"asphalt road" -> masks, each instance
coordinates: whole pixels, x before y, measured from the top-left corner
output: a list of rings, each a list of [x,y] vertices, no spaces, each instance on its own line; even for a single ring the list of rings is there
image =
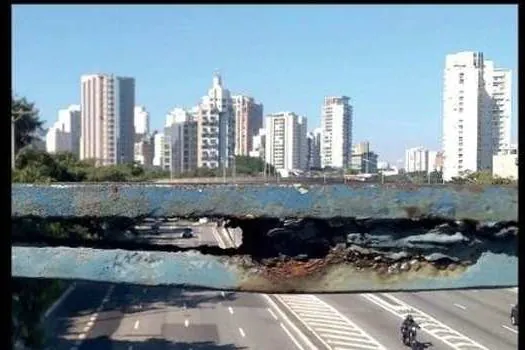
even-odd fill
[[[422,327],[418,334],[419,341],[426,349],[491,349],[498,350],[517,349],[517,328],[510,325],[509,317],[510,307],[517,299],[517,293],[507,290],[469,291],[381,294],[375,295],[376,299],[370,299],[368,295],[269,295],[185,290],[161,287],[157,288],[121,285],[113,286],[81,282],[48,319],[47,326],[51,335],[50,347],[57,350],[88,349],[225,349],[288,349],[292,350],[337,349],[406,349],[399,340],[399,328],[403,315],[403,308],[409,310]]]
[[[176,222],[162,223],[156,231],[149,229],[148,230],[149,224],[139,226],[139,230],[142,231],[140,239],[156,245],[173,245],[181,247],[196,247],[202,245],[206,245],[215,246],[220,245],[225,241],[224,234],[219,227],[218,229],[215,223],[207,223],[203,224],[183,221]],[[193,238],[182,238],[182,230],[186,228],[192,228]]]

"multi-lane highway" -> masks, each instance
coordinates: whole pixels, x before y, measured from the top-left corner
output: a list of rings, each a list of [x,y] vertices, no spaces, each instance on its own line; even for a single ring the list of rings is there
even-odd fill
[[[517,300],[517,291],[510,289],[499,290],[350,295],[271,295],[184,290],[169,288],[79,283],[49,317],[46,323],[51,336],[50,348],[59,350],[118,349],[132,350],[145,349],[259,349],[263,350],[366,349],[407,349],[400,342],[399,326],[405,314],[411,313],[421,326],[418,336],[422,349],[483,349],[506,350],[517,349],[518,328],[510,324],[510,308]],[[231,240],[225,232],[210,225],[194,226],[196,244],[215,241],[222,246],[231,246]]]

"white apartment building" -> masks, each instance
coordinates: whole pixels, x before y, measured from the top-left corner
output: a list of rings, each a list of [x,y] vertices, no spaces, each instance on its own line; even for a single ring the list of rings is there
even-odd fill
[[[96,165],[108,165],[132,162],[134,158],[134,142],[135,138],[134,117],[135,95],[135,78],[121,77],[108,74],[93,74],[81,76],[81,124],[80,159],[94,159]]]
[[[229,167],[233,162],[235,147],[235,116],[233,111],[231,95],[228,89],[223,87],[222,79],[219,74],[214,74],[212,86],[208,91],[208,95],[203,97],[196,114],[196,118],[198,123],[198,137],[197,141],[198,147],[197,161],[198,167],[216,168],[221,167]]]
[[[163,133],[156,133],[154,136],[154,142],[153,140],[154,147],[153,166],[160,167],[164,168],[164,164],[165,142],[165,137]]]
[[[166,119],[166,126],[164,130],[165,140],[165,144],[169,145],[169,159],[165,162],[171,172],[175,174],[179,174],[197,169],[197,158],[198,146],[197,142],[198,134],[198,124],[193,113],[181,108],[174,108],[168,115]]]
[[[134,122],[135,134],[140,135],[144,135],[149,134],[150,130],[150,118],[149,113],[144,106],[135,106],[134,109]]]
[[[465,171],[491,170],[493,157],[501,149],[508,147],[510,143],[511,95],[511,70],[495,68],[493,62],[484,59],[482,52],[459,52],[459,53],[447,55],[444,76],[443,113],[443,178],[448,181],[453,177],[461,176]]]
[[[266,141],[265,150],[265,155],[266,163],[273,165],[276,170],[283,172],[306,169],[307,163],[307,143],[306,139],[307,129],[307,121],[305,117],[302,117],[292,112],[282,112],[271,114],[266,117],[265,126]]]
[[[46,142],[46,150],[48,153],[69,152],[79,157],[80,151],[81,118],[80,105],[70,105],[68,108],[59,110],[58,113],[58,119],[48,131],[45,138]]]
[[[265,155],[266,135],[266,129],[262,128],[261,128],[253,138],[252,147],[251,151],[249,152],[249,156],[258,158],[265,159]]]
[[[425,148],[420,146],[421,147],[416,147],[405,150],[405,170],[407,173],[420,172],[425,172],[427,173],[433,171],[435,168],[435,162],[436,152],[432,152]]]
[[[240,95],[234,95],[232,98],[233,111],[235,115],[235,155],[245,156],[249,155],[249,151],[253,148],[253,139],[257,134],[257,132],[263,127],[263,105],[256,103],[254,99],[251,97]]]
[[[505,149],[501,149],[497,154],[493,156],[493,171],[492,173],[494,177],[506,178],[511,179],[517,180],[519,178],[518,157],[518,153],[516,145],[510,145],[510,147]]]
[[[353,112],[349,97],[343,96],[337,97],[325,97],[322,109],[321,122],[321,127],[322,131],[320,155],[321,161],[321,167],[343,168],[347,168],[350,164],[352,153],[352,117]]]

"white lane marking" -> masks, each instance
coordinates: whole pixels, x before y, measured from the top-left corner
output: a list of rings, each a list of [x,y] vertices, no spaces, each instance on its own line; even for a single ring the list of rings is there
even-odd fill
[[[354,348],[362,347],[366,344],[365,348],[380,350],[386,350],[386,348],[362,329],[332,306],[314,295],[277,295],[276,298],[280,300],[283,304],[295,317],[302,322],[304,326],[314,334],[319,341],[329,349],[333,349],[329,344],[331,340],[336,341],[341,339],[341,335],[336,335],[332,333],[320,333],[317,327],[312,323],[324,323],[323,328],[337,328],[346,330],[347,334],[354,333],[357,337],[345,337],[346,340],[353,341],[352,346]],[[305,309],[307,305],[311,305],[308,311]]]
[[[89,326],[91,325],[87,325],[83,328],[83,332],[85,333],[88,332],[91,327]]]
[[[228,312],[229,310],[230,314],[233,314],[234,313],[232,307],[228,307]]]
[[[88,321],[87,326],[88,328],[89,326],[89,328],[93,326],[94,322],[95,321],[90,321],[92,320]]]
[[[423,331],[432,336],[442,341],[448,345],[453,349],[457,350],[461,350],[463,346],[471,349],[490,350],[463,334],[456,331],[431,316],[393,296],[384,293],[380,295],[386,296],[396,304],[388,302],[388,301],[373,294],[361,294],[362,297],[400,318],[404,319],[408,314],[412,315]],[[449,336],[440,336],[439,333],[445,333]],[[457,339],[457,342],[452,341]]]
[[[225,292],[223,291],[222,290],[221,295],[224,299],[226,296],[225,297]]]
[[[134,324],[134,328],[135,330],[139,328],[140,322],[139,320],[136,320]]]
[[[187,319],[185,319],[184,323],[185,327],[188,327],[189,325],[189,320]]]
[[[239,327],[239,331],[242,337],[245,337],[245,334],[242,328]]]
[[[272,316],[275,320],[278,320],[278,318],[273,311],[269,308],[267,308],[267,309]]]
[[[516,334],[518,334],[518,331],[512,328],[505,325],[501,325],[502,327],[503,328],[508,330]]]
[[[458,308],[463,309],[461,310],[466,310],[466,307],[460,304],[454,303],[453,305]]]
[[[218,231],[218,229],[214,228],[210,228],[215,239],[218,243],[220,248],[226,249],[226,246],[223,240],[222,239],[221,235]]]
[[[44,318],[48,318],[50,314],[54,312],[54,311],[71,293],[76,287],[76,283],[72,283],[68,288],[47,310],[44,315]]]
[[[98,313],[93,314],[90,318],[90,322],[94,322],[97,318],[98,317]]]
[[[264,297],[268,303],[292,329],[301,339],[308,348],[312,350],[318,350],[316,346],[305,336],[303,332],[298,329],[295,325],[269,296],[265,294],[262,294],[262,297]]]
[[[280,325],[281,327],[284,331],[289,337],[297,348],[301,350],[305,350],[304,349],[291,333],[281,321]]]
[[[85,333],[82,333],[78,335],[78,339],[81,340],[85,339],[86,335]]]

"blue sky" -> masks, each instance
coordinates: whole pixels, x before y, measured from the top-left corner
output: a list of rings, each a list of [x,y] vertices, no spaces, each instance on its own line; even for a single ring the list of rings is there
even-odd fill
[[[36,102],[43,118],[50,124],[56,119],[57,110],[79,101],[81,74],[101,72],[136,77],[136,102],[146,106],[152,115],[152,128],[161,128],[168,111],[175,106],[193,107],[210,86],[213,72],[219,70],[227,87],[234,93],[250,94],[264,104],[265,113],[289,110],[308,116],[309,130],[320,125],[320,110],[324,95],[349,95],[354,106],[354,142],[368,140],[383,160],[394,161],[403,157],[405,148],[422,145],[439,150],[441,131],[441,105],[443,66],[446,54],[466,50],[480,50],[498,66],[513,69],[513,140],[517,140],[517,5],[411,6],[402,5],[382,6],[273,6],[265,5],[227,6],[93,5],[87,6],[13,5],[13,87],[16,93]]]

